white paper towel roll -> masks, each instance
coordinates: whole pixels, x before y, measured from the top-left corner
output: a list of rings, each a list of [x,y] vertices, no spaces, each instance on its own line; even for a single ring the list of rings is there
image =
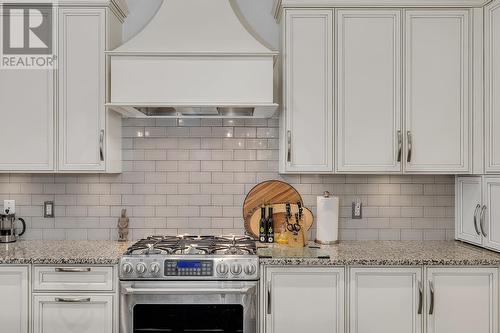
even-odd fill
[[[316,218],[317,229],[316,242],[322,244],[329,244],[336,243],[338,240],[339,214],[339,198],[334,196],[317,196],[317,220]]]

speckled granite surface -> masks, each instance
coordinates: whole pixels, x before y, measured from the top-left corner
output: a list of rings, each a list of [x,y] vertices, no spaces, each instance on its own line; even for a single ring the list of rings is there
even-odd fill
[[[113,265],[118,263],[120,257],[132,242],[100,241],[17,241],[19,242],[8,244],[0,244],[0,264],[92,264],[97,265],[106,264]]]
[[[460,242],[448,241],[347,241],[331,246],[318,246],[312,243],[309,247],[296,249],[280,247],[260,248],[258,252],[262,264],[273,265],[394,265],[477,265],[500,266],[500,254]],[[121,243],[113,241],[23,241],[10,244],[0,244],[0,264],[80,264],[113,265],[118,263],[120,257],[132,242]]]
[[[261,264],[272,265],[310,265],[314,266],[321,265],[398,265],[479,265],[500,266],[500,254],[463,243],[454,241],[345,241],[335,245],[316,248],[301,248],[297,249],[277,247],[259,249],[258,253],[261,258]]]

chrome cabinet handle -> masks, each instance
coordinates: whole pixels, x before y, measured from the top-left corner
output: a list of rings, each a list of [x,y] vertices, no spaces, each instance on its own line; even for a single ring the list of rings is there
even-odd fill
[[[486,236],[487,238],[487,233],[485,231],[484,224],[483,226],[485,214],[487,207],[488,206],[484,205],[483,206],[481,209],[480,215],[480,219],[479,224],[481,232],[485,238]]]
[[[99,136],[99,151],[100,161],[103,162],[104,160],[104,130],[101,130]]]
[[[418,284],[419,286],[419,299],[418,308],[418,312],[417,312],[419,315],[422,314],[423,304],[423,290],[422,283],[420,280]]]
[[[407,163],[410,163],[412,158],[412,135],[411,131],[407,131],[408,148]]]
[[[267,282],[267,314],[269,314],[269,316],[272,312],[271,308],[272,304],[271,295],[271,282]]]
[[[79,272],[90,272],[91,270],[91,268],[87,268],[89,267],[85,268],[55,268],[55,271],[58,272],[74,273]]]
[[[287,162],[291,163],[291,132],[289,129],[287,132]]]
[[[64,298],[56,297],[55,300],[56,302],[63,303],[87,303],[91,301],[91,298]]]
[[[481,235],[481,234],[478,227],[477,222],[477,217],[478,211],[481,207],[480,203],[479,205],[478,203],[474,212],[474,227],[476,232],[480,237]]]
[[[397,131],[398,141],[398,149],[397,158],[397,162],[401,162],[402,152],[402,139],[401,130],[399,130]]]
[[[434,285],[432,281],[429,281],[430,297],[429,315],[433,315],[434,311],[434,305],[435,299],[434,301],[435,295]]]

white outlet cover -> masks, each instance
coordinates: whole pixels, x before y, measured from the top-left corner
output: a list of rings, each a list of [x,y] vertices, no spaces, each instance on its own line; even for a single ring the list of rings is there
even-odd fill
[[[14,214],[16,213],[15,208],[15,200],[4,200],[4,205],[2,213],[7,214],[7,210],[8,210],[8,214]]]

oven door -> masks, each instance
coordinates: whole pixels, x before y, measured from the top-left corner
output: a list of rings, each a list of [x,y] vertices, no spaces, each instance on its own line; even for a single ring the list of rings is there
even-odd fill
[[[184,332],[210,332],[257,333],[258,281],[143,281],[129,282],[121,281],[120,286],[120,333],[171,332],[177,333]]]

